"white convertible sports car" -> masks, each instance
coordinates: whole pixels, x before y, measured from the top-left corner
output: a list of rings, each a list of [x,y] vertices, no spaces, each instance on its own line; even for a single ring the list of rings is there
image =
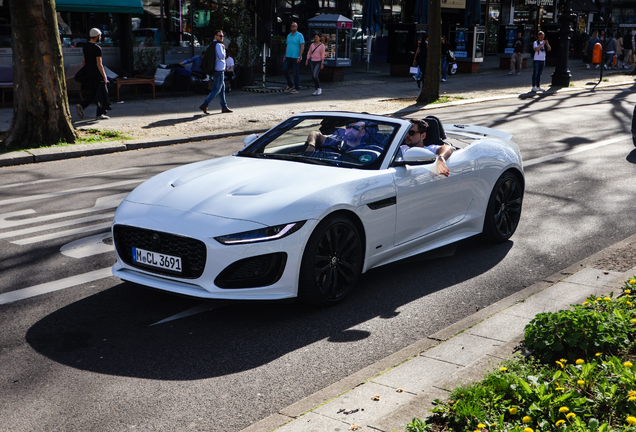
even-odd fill
[[[246,147],[234,155],[190,164],[156,175],[131,192],[117,210],[112,228],[117,257],[112,273],[125,281],[189,296],[212,299],[272,300],[297,297],[313,304],[331,304],[342,300],[353,288],[360,275],[370,269],[480,234],[492,241],[505,241],[513,235],[520,218],[525,183],[521,155],[510,134],[488,128],[464,125],[442,125],[434,116],[425,119],[430,125],[424,144],[446,143],[456,148],[447,162],[450,176],[437,174],[435,154],[423,148],[400,149],[412,124],[407,120],[367,114],[340,112],[314,112],[295,115],[259,137],[253,134],[244,139]],[[347,134],[364,128],[364,139],[352,146]],[[324,137],[312,146],[315,136]]]

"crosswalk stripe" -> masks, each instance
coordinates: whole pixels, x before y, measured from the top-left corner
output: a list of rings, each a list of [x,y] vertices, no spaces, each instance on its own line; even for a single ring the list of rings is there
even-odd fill
[[[98,220],[114,218],[115,213],[111,212],[112,213],[107,213],[69,220],[50,224],[41,225],[34,227],[11,231],[4,233],[0,233],[0,239],[20,236],[42,231],[59,228],[72,225],[77,225],[83,223],[92,222]]]
[[[85,233],[107,228],[110,228],[112,222],[103,223],[64,231],[38,236],[28,238],[20,240],[12,241],[12,244],[22,245],[26,245],[49,240],[60,238],[72,235]]]
[[[63,279],[9,292],[0,295],[0,305],[19,301],[28,298],[52,292],[60,290],[82,284],[91,282],[111,276],[113,271],[108,267],[79,275],[70,277]]]

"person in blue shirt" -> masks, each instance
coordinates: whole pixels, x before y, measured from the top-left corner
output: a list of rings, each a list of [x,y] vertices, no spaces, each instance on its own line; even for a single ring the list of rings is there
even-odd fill
[[[291,89],[291,93],[299,93],[299,83],[300,79],[299,68],[304,51],[305,43],[303,35],[297,31],[299,26],[295,22],[291,24],[291,33],[287,36],[286,43],[286,55],[283,67],[283,75],[285,76],[287,83],[286,91]],[[289,73],[289,68],[293,68],[294,78],[294,82],[292,83]]]
[[[182,65],[182,66],[187,64],[192,63],[192,65],[191,72],[192,72],[204,78],[206,74],[202,71],[201,66],[202,61],[205,54],[204,50],[201,55],[197,55],[178,64]]]

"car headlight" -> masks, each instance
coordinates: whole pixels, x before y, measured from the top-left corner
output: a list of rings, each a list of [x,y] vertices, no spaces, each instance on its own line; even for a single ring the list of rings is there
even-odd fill
[[[243,244],[270,241],[283,238],[299,230],[304,225],[306,221],[290,223],[239,233],[217,237],[214,239],[222,244],[227,245]]]

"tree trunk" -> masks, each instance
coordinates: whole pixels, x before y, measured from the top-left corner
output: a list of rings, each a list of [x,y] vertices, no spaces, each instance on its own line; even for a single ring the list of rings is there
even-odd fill
[[[59,142],[76,142],[77,134],[71,122],[56,13],[54,9],[54,0],[27,1],[23,0],[10,0],[10,9],[12,24],[12,42],[14,78],[14,104],[12,124],[0,147],[5,150],[32,147],[36,145],[55,144]]]
[[[417,99],[417,104],[427,104],[436,101],[439,97],[439,90],[441,74],[441,0],[429,0],[428,35],[428,54],[426,66],[426,71],[423,71],[422,85],[421,92]]]

